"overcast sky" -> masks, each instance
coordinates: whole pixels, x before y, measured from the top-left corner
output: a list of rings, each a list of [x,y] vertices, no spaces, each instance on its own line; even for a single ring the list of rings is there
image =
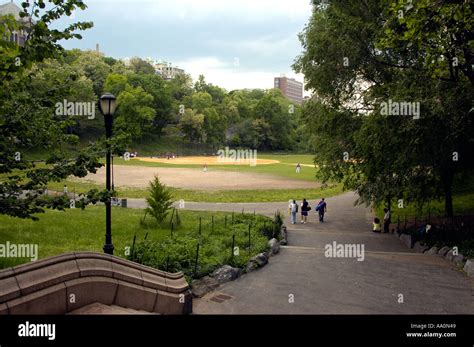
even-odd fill
[[[75,18],[66,21],[94,21],[94,28],[83,32],[83,39],[63,42],[63,46],[67,48],[94,49],[96,43],[100,43],[100,49],[107,56],[122,58],[137,56],[144,58],[163,59],[185,69],[195,80],[200,73],[205,75],[207,81],[230,90],[244,88],[273,88],[273,77],[283,74],[303,82],[303,76],[293,74],[291,66],[296,56],[302,51],[297,35],[304,27],[311,14],[310,0],[146,0],[142,1],[106,0],[85,0],[88,10],[76,12]]]

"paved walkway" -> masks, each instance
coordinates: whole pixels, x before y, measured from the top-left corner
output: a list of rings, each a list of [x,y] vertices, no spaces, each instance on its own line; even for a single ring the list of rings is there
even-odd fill
[[[371,215],[367,208],[352,206],[355,198],[352,192],[331,198],[327,198],[328,210],[325,223],[320,224],[315,213],[311,210],[310,223],[293,225],[287,220],[289,235],[289,246],[282,248],[280,254],[271,258],[269,264],[260,270],[247,274],[236,280],[222,285],[214,292],[194,301],[193,310],[196,314],[389,314],[474,314],[474,280],[467,277],[450,263],[439,257],[414,253],[401,243],[393,234],[374,234],[370,231]],[[286,213],[287,203],[241,204],[188,204],[184,207],[191,209],[238,211],[243,209],[273,216],[275,208]],[[365,246],[365,259],[359,262],[354,258],[327,258],[324,253],[325,245],[333,242],[359,244]],[[219,299],[214,298],[223,294]]]

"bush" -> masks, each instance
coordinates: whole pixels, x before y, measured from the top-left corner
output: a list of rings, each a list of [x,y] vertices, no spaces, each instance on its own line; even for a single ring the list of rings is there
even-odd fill
[[[173,203],[171,194],[165,185],[160,182],[159,178],[156,175],[154,179],[150,184],[150,196],[146,199],[149,206],[146,210],[146,213],[148,213],[155,218],[158,223],[162,223],[168,214],[171,207]]]
[[[281,228],[283,224],[283,218],[280,212],[279,211],[275,213],[272,223],[262,225],[260,228],[261,233],[266,236],[269,240],[273,238],[275,238],[279,240],[281,239]]]
[[[243,268],[250,258],[268,249],[267,239],[262,231],[265,226],[273,230],[273,222],[266,217],[247,214],[236,214],[231,225],[231,219],[227,218],[228,223],[225,227],[224,219],[215,220],[214,229],[209,222],[203,223],[200,235],[198,226],[187,230],[180,229],[164,240],[154,241],[143,240],[134,244],[133,251],[127,259],[162,270],[173,272],[182,271],[188,279],[199,278],[207,275],[219,267],[226,264],[236,267]],[[239,255],[233,254],[232,246],[239,248]],[[199,243],[199,259],[196,267],[196,252]],[[249,246],[249,224],[250,226],[250,249]]]

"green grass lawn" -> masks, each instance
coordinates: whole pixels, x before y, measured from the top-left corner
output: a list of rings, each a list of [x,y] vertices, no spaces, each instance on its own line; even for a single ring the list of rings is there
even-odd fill
[[[199,202],[239,203],[240,202],[276,202],[287,201],[290,199],[300,199],[304,197],[308,199],[317,199],[317,198],[334,196],[342,193],[342,186],[339,184],[325,187],[306,189],[284,189],[262,190],[220,190],[216,191],[190,190],[169,187],[174,200],[178,200],[182,199],[186,201]],[[69,192],[84,193],[92,189],[102,190],[104,187],[94,183],[65,180],[61,182],[51,182],[47,185],[50,190],[62,192],[65,183]],[[134,188],[116,187],[118,197],[129,198],[146,198],[149,194],[147,189],[143,188]]]
[[[253,214],[246,215],[236,214],[234,227],[230,226],[232,218],[232,213],[179,211],[181,225],[175,228],[172,240],[168,221],[159,227],[147,216],[144,226],[140,221],[144,215],[144,210],[113,208],[112,213],[112,225],[113,243],[115,247],[115,255],[125,257],[126,247],[132,247],[134,235],[137,235],[137,243],[142,242],[147,234],[147,240],[156,244],[168,243],[175,238],[174,246],[182,240],[183,244],[187,242],[191,247],[196,247],[198,239],[202,238],[202,262],[216,266],[227,259],[225,255],[230,254],[230,248],[222,245],[231,245],[232,235],[235,231],[238,246],[244,247],[248,229],[247,220],[253,220]],[[4,244],[8,241],[17,244],[38,244],[39,258],[46,257],[72,251],[91,251],[102,252],[105,230],[105,208],[101,206],[89,206],[85,210],[75,209],[69,209],[65,211],[49,210],[42,214],[38,214],[39,221],[26,220],[0,215],[0,244]],[[251,256],[266,249],[267,238],[253,228],[251,237],[253,246]],[[29,259],[11,258],[0,258],[0,268],[9,267],[30,261]],[[264,222],[271,226],[271,220],[262,216],[256,216],[256,220],[260,223]],[[240,261],[245,262],[251,254],[244,252]],[[202,235],[198,236],[199,222],[202,217]],[[214,232],[212,233],[211,219],[214,215]],[[223,226],[227,215],[227,227]]]

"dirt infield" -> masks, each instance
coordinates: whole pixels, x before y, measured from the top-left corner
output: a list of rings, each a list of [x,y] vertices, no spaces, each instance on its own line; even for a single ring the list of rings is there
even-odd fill
[[[200,165],[204,166],[206,163],[208,166],[217,165],[248,165],[253,164],[260,165],[275,164],[280,162],[278,160],[262,159],[255,159],[254,163],[251,159],[246,159],[234,160],[223,158],[218,157],[220,156],[189,156],[185,157],[181,157],[166,159],[168,158],[149,158],[145,157],[135,158],[131,160],[137,160],[149,162],[153,162],[170,164],[189,165]]]
[[[162,182],[171,187],[195,190],[226,190],[279,189],[293,189],[316,188],[321,185],[316,182],[310,182],[269,175],[240,172],[223,171],[208,169],[207,173],[201,169],[128,166],[114,165],[114,183],[116,187],[146,188],[155,175],[158,175]],[[87,181],[101,184],[105,184],[105,168],[100,168],[97,174],[90,174],[81,179],[73,179],[77,181]]]

